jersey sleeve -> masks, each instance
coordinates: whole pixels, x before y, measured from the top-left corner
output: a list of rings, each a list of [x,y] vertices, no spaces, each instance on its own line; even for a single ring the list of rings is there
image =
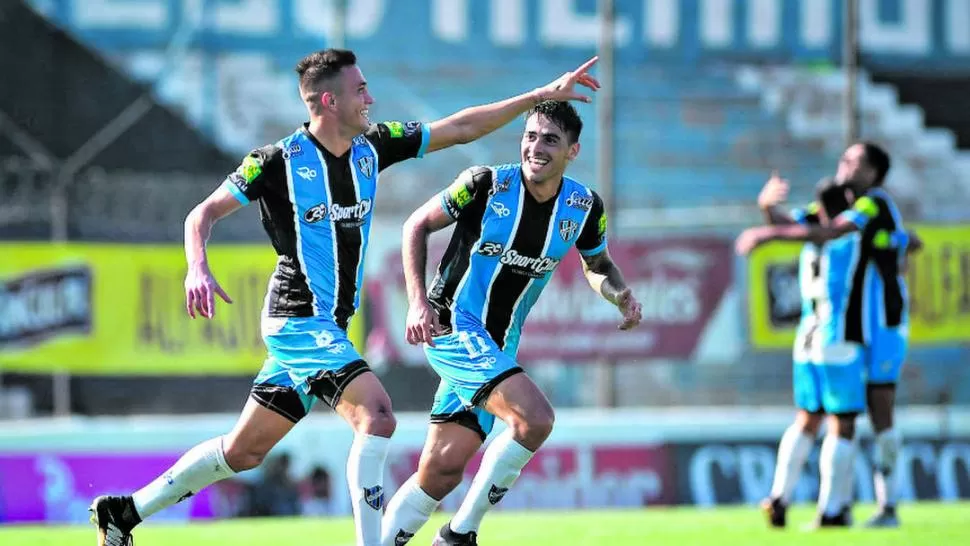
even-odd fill
[[[492,184],[492,170],[486,167],[476,166],[467,169],[461,172],[451,185],[441,192],[440,199],[443,210],[452,218],[460,221],[476,217],[480,221],[484,213],[485,207]]]
[[[419,158],[423,156],[430,140],[430,129],[426,124],[416,121],[388,121],[370,125],[364,136],[374,145],[378,155],[379,172],[394,164],[412,158]]]
[[[270,145],[252,151],[244,158],[238,168],[227,177],[223,184],[237,199],[244,206],[257,199],[278,185],[285,184],[284,162],[282,156],[282,151],[278,146]]]
[[[882,198],[863,195],[854,202],[851,208],[841,213],[839,217],[852,222],[860,231],[871,225],[876,226],[882,223],[888,224],[885,227],[892,227],[892,217],[888,205]]]
[[[791,217],[796,223],[804,225],[817,224],[819,223],[819,210],[820,206],[818,202],[813,202],[805,207],[792,209],[790,213]]]
[[[583,229],[575,243],[576,248],[582,256],[592,256],[603,252],[607,247],[607,216],[603,202],[600,196],[594,190],[593,195],[593,203]]]

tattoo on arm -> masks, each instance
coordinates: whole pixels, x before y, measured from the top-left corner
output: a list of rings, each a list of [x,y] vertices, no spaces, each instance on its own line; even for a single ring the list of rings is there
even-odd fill
[[[590,256],[583,256],[583,266],[586,277],[592,288],[598,292],[606,299],[615,305],[619,294],[626,290],[627,286],[621,272],[612,260],[608,253],[606,251]]]

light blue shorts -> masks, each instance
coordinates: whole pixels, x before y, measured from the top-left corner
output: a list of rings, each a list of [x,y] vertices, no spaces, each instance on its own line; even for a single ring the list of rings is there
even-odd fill
[[[523,371],[512,357],[502,351],[483,327],[464,327],[459,331],[434,338],[435,347],[425,346],[425,353],[431,366],[441,379],[431,411],[431,423],[456,422],[478,432],[483,442],[494,426],[494,416],[487,412],[482,406],[494,387],[509,377]]]
[[[311,409],[318,397],[331,407],[336,406],[344,389],[354,379],[370,369],[348,338],[346,332],[330,319],[321,317],[294,318],[263,318],[263,338],[268,354],[261,370],[254,380],[251,396],[262,405],[295,422],[303,418]]]

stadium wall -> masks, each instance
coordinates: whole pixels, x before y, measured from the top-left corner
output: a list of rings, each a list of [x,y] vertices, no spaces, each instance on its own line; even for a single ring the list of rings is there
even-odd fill
[[[694,410],[560,410],[554,432],[497,509],[504,510],[639,507],[676,504],[711,505],[758,502],[770,489],[777,439],[791,420],[790,408],[713,408]],[[86,504],[97,494],[127,492],[140,487],[164,471],[186,448],[231,429],[235,414],[177,417],[79,418],[40,420],[7,424],[0,432],[0,521],[8,523],[32,521],[80,523],[87,519]],[[970,499],[970,409],[911,407],[899,409],[898,422],[905,441],[900,461],[899,492],[903,501]],[[353,438],[345,424],[334,415],[313,413],[279,444],[270,457],[287,453],[296,479],[320,465],[328,471],[332,479],[333,514],[350,515],[345,482],[345,459]],[[387,469],[385,487],[391,493],[414,471],[427,428],[426,414],[400,413]],[[159,514],[152,522],[225,517],[234,489],[231,482],[217,485]],[[857,458],[854,469],[858,500],[873,500],[868,423],[860,420],[865,456]],[[816,454],[795,493],[796,502],[810,502],[818,492]],[[467,470],[465,482],[442,504],[442,510],[455,510],[481,459],[476,458]],[[260,470],[241,473],[238,480],[255,480]]]

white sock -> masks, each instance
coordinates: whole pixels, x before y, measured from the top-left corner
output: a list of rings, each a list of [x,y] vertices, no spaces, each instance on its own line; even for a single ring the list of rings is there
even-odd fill
[[[519,475],[534,453],[523,446],[513,439],[512,429],[507,429],[488,446],[483,456],[481,464],[466,495],[451,522],[451,530],[462,534],[472,531],[477,531],[484,515],[492,506],[500,501]]]
[[[352,446],[347,461],[347,476],[357,533],[357,546],[379,546],[381,537],[381,519],[384,502],[383,479],[384,467],[390,439],[378,436],[357,433]]]
[[[386,510],[382,522],[382,535],[381,542],[383,546],[403,546],[413,537],[428,520],[437,508],[440,502],[427,494],[419,485],[417,481],[417,474],[413,474],[398,490],[387,504]]]
[[[803,468],[814,443],[814,437],[804,433],[798,425],[792,424],[785,431],[780,441],[774,479],[771,491],[771,497],[780,499],[786,505],[790,503],[792,494],[801,476]]]
[[[194,447],[187,452],[168,470],[149,484],[132,495],[135,507],[139,515],[143,520],[163,509],[179,502],[198,492],[205,487],[213,483],[233,476],[236,472],[226,463],[222,445],[222,437],[217,437],[206,441]]]
[[[852,457],[853,445],[852,441],[829,433],[823,441],[819,458],[820,480],[820,486],[818,502],[818,511],[827,516],[836,516],[841,512],[845,504],[842,494],[845,488],[842,484],[849,474]]]
[[[859,447],[859,435],[857,432],[851,441],[852,445],[852,451],[847,464],[848,472],[840,487],[840,495],[842,500],[845,505],[850,505],[854,502],[856,479],[856,473],[855,468],[856,458]]]
[[[891,428],[878,433],[875,438],[874,453],[874,492],[879,508],[894,507],[897,501],[896,494],[896,475],[895,471],[902,438],[896,429]]]

